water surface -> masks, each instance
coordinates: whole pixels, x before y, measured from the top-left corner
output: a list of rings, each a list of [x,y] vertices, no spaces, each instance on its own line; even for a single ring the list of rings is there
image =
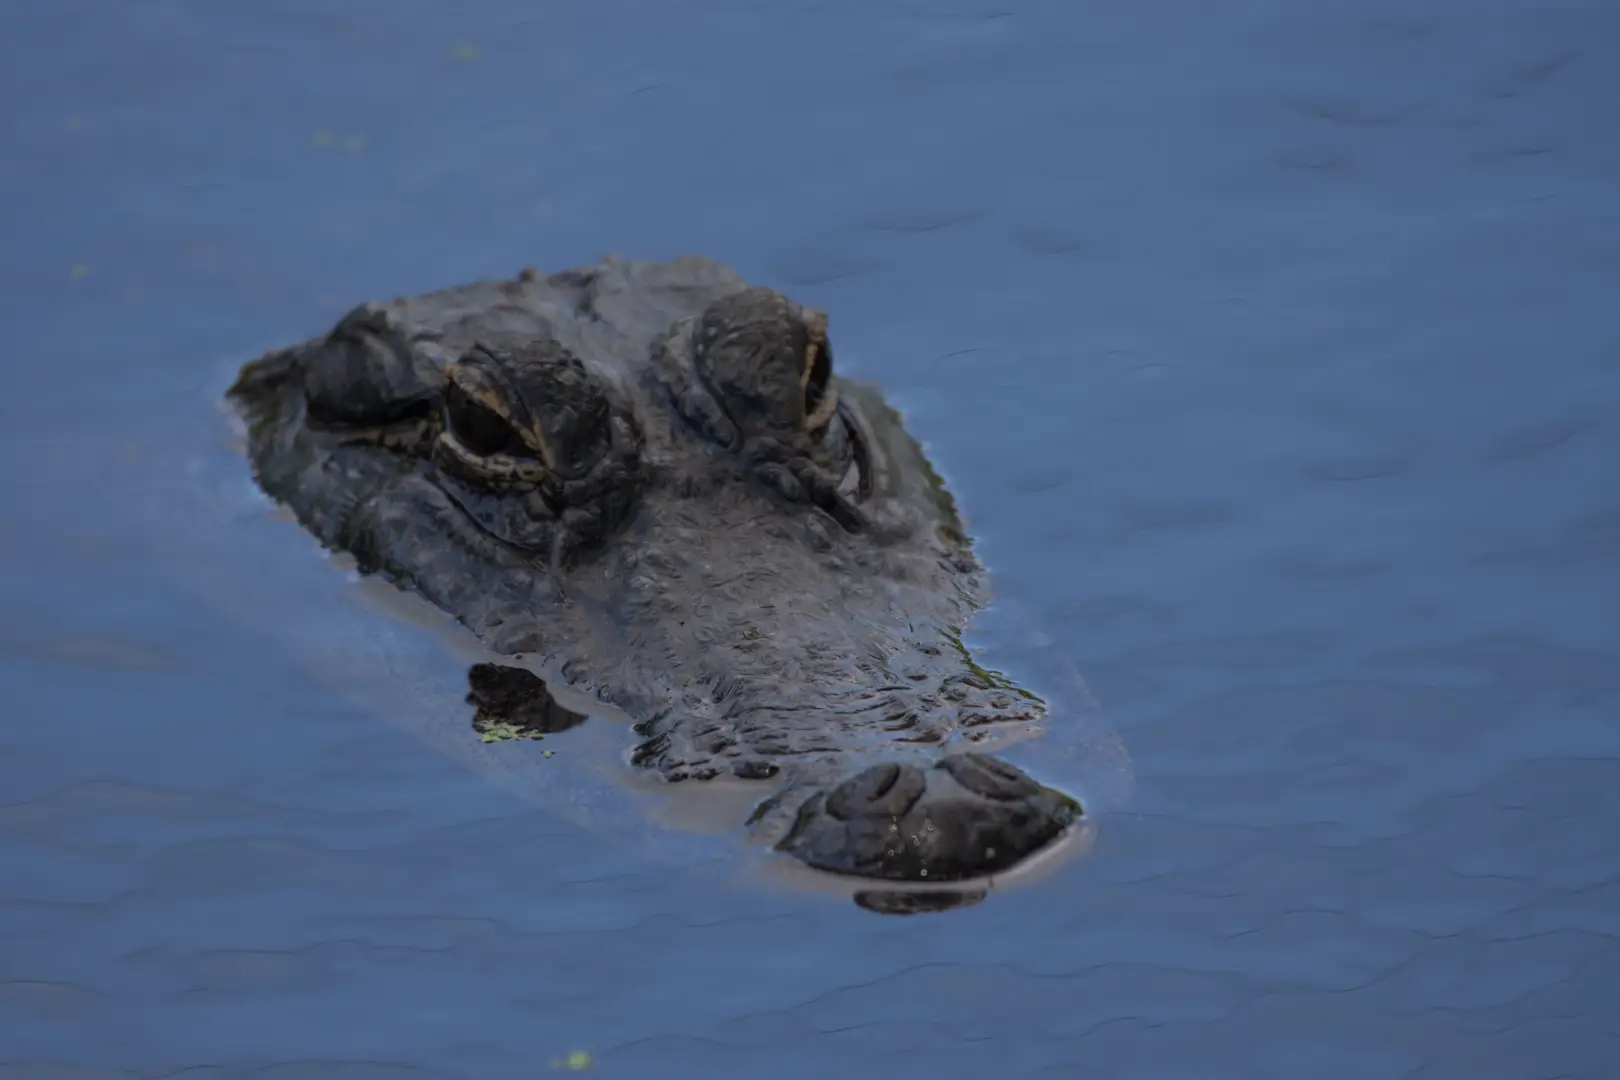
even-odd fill
[[[1620,979],[1620,315],[1620,5],[1520,0],[869,2],[104,3],[14,3],[0,21],[7,153],[0,163],[8,391],[0,401],[0,1077],[522,1078],[579,1049],[615,1076],[867,1076],[1601,1078],[1620,1057],[1614,1002]],[[990,659],[1070,706],[1021,760],[1099,792],[1096,845],[1034,884],[949,916],[891,920],[759,878],[726,838],[638,827],[636,797],[559,807],[525,774],[504,785],[410,736],[410,722],[458,707],[466,659],[436,631],[382,610],[255,494],[216,401],[240,362],[323,329],[356,300],[619,254],[660,258],[691,249],[829,310],[843,369],[884,383],[953,483],[1005,598],[979,635]]]

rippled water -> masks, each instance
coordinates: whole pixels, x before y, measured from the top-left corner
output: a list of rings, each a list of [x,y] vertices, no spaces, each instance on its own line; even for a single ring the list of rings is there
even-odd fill
[[[133,3],[13,3],[0,18],[7,152],[0,160],[8,392],[0,397],[0,1077],[529,1078],[581,1050],[604,1076],[1604,1078],[1620,1058],[1620,498],[1620,4],[1491,0],[1048,3],[967,0]],[[564,740],[550,772],[492,777],[412,736],[463,693],[464,647],[381,606],[257,499],[215,402],[242,359],[316,332],[355,301],[612,252],[643,257],[700,249],[831,311],[841,364],[885,384],[954,483],[1005,597],[980,633],[989,657],[1069,706],[1021,760],[1087,786],[1102,810],[1092,851],[972,910],[893,920],[771,880],[727,838],[643,825],[644,800],[575,779]]]

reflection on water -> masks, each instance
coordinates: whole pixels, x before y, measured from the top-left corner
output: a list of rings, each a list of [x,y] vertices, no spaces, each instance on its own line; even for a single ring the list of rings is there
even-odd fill
[[[854,900],[861,908],[882,914],[907,915],[942,912],[971,906],[980,902],[988,895],[987,890],[943,890],[923,892],[908,890],[866,890],[855,893]]]
[[[0,1072],[30,1077],[523,1077],[577,1049],[617,1076],[1404,1077],[1602,1077],[1612,1073],[1611,991],[1620,975],[1620,734],[1620,556],[1612,480],[1620,447],[1615,321],[1620,17],[1611,5],[1369,0],[1355,3],[732,3],[403,4],[392,17],[338,0],[319,4],[11,4],[0,43],[8,154],[0,158],[0,299],[11,335],[0,435]],[[536,263],[569,266],[603,253],[709,252],[834,314],[845,369],[884,384],[949,477],[1006,602],[977,627],[979,655],[1054,701],[1033,768],[1079,790],[1112,776],[1057,701],[1072,663],[1131,749],[1133,799],[1101,814],[1094,847],[1034,883],[937,919],[874,919],[837,893],[784,885],[714,832],[647,827],[646,800],[614,785],[626,732],[604,717],[538,741],[482,743],[468,727],[468,667],[501,659],[463,650],[434,623],[389,615],[258,498],[212,407],[238,365],[265,344],[319,333],[356,297],[409,292]]]

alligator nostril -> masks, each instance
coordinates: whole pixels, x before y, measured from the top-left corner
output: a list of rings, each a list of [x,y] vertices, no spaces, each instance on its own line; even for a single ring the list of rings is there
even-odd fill
[[[1008,763],[987,755],[967,753],[949,756],[938,764],[964,787],[978,795],[995,800],[1009,801],[1037,794],[1042,787],[1021,770]]]
[[[924,792],[927,782],[921,771],[909,765],[886,763],[866,769],[835,787],[827,796],[826,809],[833,817],[846,821],[862,817],[899,817],[908,811]]]
[[[872,799],[880,799],[892,789],[899,776],[899,766],[890,766],[882,770],[882,775],[874,781],[873,789],[870,794]]]

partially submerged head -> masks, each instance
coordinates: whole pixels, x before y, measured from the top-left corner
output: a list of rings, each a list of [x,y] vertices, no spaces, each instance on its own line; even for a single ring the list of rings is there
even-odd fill
[[[420,592],[501,652],[520,654],[631,714],[640,740],[632,760],[674,782],[723,774],[775,780],[794,802],[777,848],[821,870],[882,881],[955,881],[1001,872],[1051,843],[1079,817],[1078,804],[1001,761],[972,751],[989,733],[1030,727],[1039,703],[973,665],[959,632],[984,599],[982,574],[939,477],[875,391],[835,379],[825,313],[701,267],[669,271],[661,285],[612,263],[589,271],[476,286],[355,309],[324,337],[248,364],[231,393],[250,420],[249,448],[260,483],[326,544]]]

